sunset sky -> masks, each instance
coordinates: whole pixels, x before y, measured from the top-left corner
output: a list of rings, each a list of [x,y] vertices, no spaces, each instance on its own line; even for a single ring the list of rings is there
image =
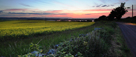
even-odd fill
[[[136,0],[0,0],[0,17],[42,17],[46,18],[44,17],[53,18],[98,18],[100,16],[104,15],[108,16],[110,12],[112,9],[117,7],[120,6],[121,2],[126,2],[125,7],[129,7],[131,8],[127,10],[129,11],[122,17],[126,17],[130,16],[131,18],[132,14],[131,10],[132,8],[132,3],[134,6],[134,16],[136,16]]]

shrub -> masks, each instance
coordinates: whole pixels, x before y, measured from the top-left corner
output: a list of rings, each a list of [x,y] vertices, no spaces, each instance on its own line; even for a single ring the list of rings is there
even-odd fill
[[[71,41],[65,41],[64,43],[60,43],[60,45],[57,49],[57,54],[56,52],[55,56],[59,56],[63,57],[67,55],[65,54],[71,54],[76,57],[82,57],[80,56],[87,57],[97,57],[106,56],[109,46],[110,40],[112,38],[108,38],[112,35],[108,34],[110,30],[106,31],[108,30],[104,29],[103,30],[99,30],[93,31],[90,33],[91,34],[85,37],[80,37],[74,38],[73,37]],[[103,36],[106,35],[108,36]]]

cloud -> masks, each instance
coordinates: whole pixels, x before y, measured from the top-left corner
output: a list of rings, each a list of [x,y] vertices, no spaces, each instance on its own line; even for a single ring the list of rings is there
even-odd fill
[[[89,10],[83,10],[86,11],[111,11],[113,9],[91,9]]]
[[[10,12],[7,14],[29,14],[40,15],[45,15],[54,14],[52,13],[18,13]]]
[[[18,13],[10,12],[7,14],[18,14],[27,15],[25,14],[34,15],[67,15],[67,13]]]
[[[102,5],[102,7],[106,7],[113,6],[115,5]]]
[[[91,18],[98,17],[102,15],[104,15],[108,16],[112,9],[97,9],[83,10],[52,10],[44,11],[33,9],[8,9],[4,10],[0,10],[1,13],[0,16],[7,17],[64,17],[79,18],[89,18],[90,17]],[[104,4],[100,6],[100,7],[104,6],[102,7],[112,6],[110,5],[104,5]],[[131,9],[129,9],[129,12],[131,12]],[[135,9],[134,11],[136,12]]]
[[[108,5],[102,5],[102,7],[106,7]]]
[[[0,9],[0,13],[3,13],[2,9],[1,11]]]
[[[69,13],[58,13],[56,14],[51,14],[54,15],[67,15]]]
[[[5,9],[7,10],[2,10],[5,11],[24,11],[29,9]]]
[[[88,14],[84,14],[87,15],[91,15],[89,12]]]
[[[6,12],[44,12],[38,9],[6,9],[1,11]]]
[[[109,6],[113,6],[115,5],[111,5]]]
[[[48,10],[50,11],[46,11],[44,12],[51,13],[58,13],[64,11],[62,10]]]
[[[21,2],[21,5],[28,7],[33,7],[31,6],[26,4],[22,4]]]
[[[95,7],[100,7],[102,5],[98,5]]]
[[[113,5],[104,5],[100,4],[102,5],[91,6],[94,7],[106,7],[115,6]]]

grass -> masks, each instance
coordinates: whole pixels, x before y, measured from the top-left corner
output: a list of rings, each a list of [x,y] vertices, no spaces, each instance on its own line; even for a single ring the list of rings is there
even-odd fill
[[[115,35],[116,37],[115,36],[114,41],[116,45],[114,46],[117,46],[113,49],[117,52],[115,54],[120,57],[132,57],[132,54],[131,54],[129,49],[128,48],[126,44],[125,39],[124,39],[120,29],[119,28],[118,26],[116,30],[117,31]]]
[[[113,39],[109,39],[112,41],[110,41],[111,45],[108,52],[108,57],[132,57],[132,54],[131,54],[129,49],[128,48],[124,38],[123,37],[122,33],[119,27],[120,26],[116,26],[118,25],[114,22],[108,23],[109,21],[107,23],[107,21],[103,21],[101,22],[106,22],[105,24],[109,25],[111,27],[106,29],[109,30],[110,33],[114,33],[115,34],[111,35],[112,37],[111,38]],[[111,29],[112,28],[114,29]],[[108,42],[107,41],[107,43],[108,43]]]
[[[0,48],[0,54],[1,56],[5,56],[9,57],[10,56],[15,57],[20,54],[20,55],[25,54],[29,52],[31,51],[27,48],[29,48],[29,44],[32,43],[36,44],[37,43],[39,42],[39,44],[43,49],[44,51],[42,52],[47,52],[50,47],[51,49],[51,45],[54,45],[67,39],[71,37],[72,36],[78,36],[79,34],[86,33],[89,31],[90,31],[94,28],[90,28],[93,26],[88,26],[93,24],[94,23],[88,22],[67,22],[66,21],[67,25],[76,26],[76,28],[68,30],[64,30],[64,31],[57,32],[50,34],[45,34],[38,36],[33,36],[27,37],[23,39],[17,39],[16,41],[16,39],[4,41],[2,42],[0,42],[1,47]],[[52,25],[53,25],[53,23],[55,24],[54,25],[59,24],[58,27],[60,24],[60,26],[66,22],[57,22],[57,23],[53,22]],[[78,28],[80,29],[75,29]],[[42,23],[41,25],[43,25]],[[78,25],[79,23],[79,27]],[[85,27],[86,26],[88,27]],[[82,28],[79,28],[80,27]]]
[[[59,22],[51,21],[37,20],[14,20],[12,21],[6,21],[0,22],[0,38],[1,42],[3,39],[3,41],[9,39],[7,40],[11,40],[15,38],[15,39],[26,38],[28,36],[37,36],[45,34],[53,33],[59,31],[66,31],[64,30],[79,28],[87,26],[94,24],[94,22]]]
[[[109,32],[111,31],[107,29],[110,27],[107,28],[103,27],[103,29],[99,30],[92,31],[87,37],[76,37],[78,38],[75,37],[72,42],[67,41],[60,45],[60,47],[56,50],[58,50],[56,56],[55,54],[56,57],[59,56],[64,57],[69,54],[73,54],[71,55],[79,57],[77,56],[81,57],[79,56],[88,57],[94,57],[109,56],[105,54],[109,53],[107,52],[109,49],[111,42],[110,44],[111,40],[109,40],[113,38],[109,37],[113,34]],[[102,35],[108,35],[106,36],[102,37],[104,36]],[[80,53],[80,55],[76,55],[79,53]],[[67,55],[64,55],[65,54]]]
[[[116,23],[114,22],[101,21],[101,22],[94,23],[96,24],[92,26],[103,28],[99,30],[95,30],[91,32],[89,32],[88,36],[84,37],[80,37],[80,36],[69,38],[73,40],[72,41],[67,40],[60,43],[58,48],[57,49],[57,53],[54,55],[53,55],[52,54],[48,56],[56,56],[55,57],[59,56],[63,57],[67,56],[72,57],[76,56],[77,57],[103,57],[101,56],[106,57],[118,57],[122,56],[120,57],[127,55],[125,54],[120,54],[119,52],[123,53],[127,53],[123,51],[125,50],[120,49],[117,45],[119,43],[114,43],[114,44],[112,43],[118,41],[116,40],[115,39],[115,38],[119,39],[118,38],[123,39],[121,38],[120,37],[120,33],[119,35],[117,34],[121,32],[117,29],[120,29],[118,28]],[[121,45],[125,45],[124,43],[120,43]],[[117,30],[116,34],[117,33],[116,35],[115,33],[116,29]],[[114,50],[116,52],[113,52]],[[117,37],[112,37],[115,36]],[[117,40],[119,41],[121,40],[119,40]],[[113,51],[111,51],[112,49]]]
[[[23,39],[19,40],[20,39],[11,41],[0,42],[0,45],[3,47],[0,47],[0,55],[3,56],[10,57],[8,56],[17,57],[17,55],[23,55],[28,53],[32,51],[29,48],[30,43],[38,44],[43,51],[43,53],[46,53],[49,49],[53,48],[54,45],[57,44],[64,42],[72,38],[80,37],[79,36],[79,34],[85,34],[92,31],[93,29],[97,27],[98,28],[102,28],[102,30],[97,32],[96,34],[100,34],[100,38],[102,39],[94,41],[89,41],[89,43],[93,43],[88,45],[92,46],[89,48],[95,48],[97,49],[93,50],[89,56],[98,56],[102,56],[102,55],[110,57],[111,54],[111,56],[120,57],[131,56],[130,53],[130,52],[127,47],[121,34],[121,32],[117,26],[118,25],[114,22],[106,21],[99,21],[101,22],[97,22],[93,25],[80,28],[76,29],[62,31],[50,34],[47,35],[47,34],[35,37],[36,36],[32,37]],[[85,41],[79,40],[79,43],[75,45],[75,46],[80,44],[80,43],[86,45],[86,42],[89,40]],[[88,55],[81,52],[80,53],[78,52],[79,56],[80,55],[88,56]],[[83,45],[82,49],[78,49],[80,50],[84,50],[85,48]],[[112,50],[116,51],[117,52],[112,52]],[[113,41],[115,44],[115,45],[112,43]],[[93,46],[92,44],[97,44]],[[97,52],[95,54],[95,51],[99,51]],[[88,38],[84,38],[82,39],[86,39]],[[73,43],[75,42],[70,42]],[[101,47],[106,47],[104,48]],[[74,55],[76,54],[75,52]],[[118,45],[119,43],[119,47]],[[69,55],[68,53],[67,55]],[[113,47],[114,46],[116,47]],[[97,55],[98,54],[100,55]]]

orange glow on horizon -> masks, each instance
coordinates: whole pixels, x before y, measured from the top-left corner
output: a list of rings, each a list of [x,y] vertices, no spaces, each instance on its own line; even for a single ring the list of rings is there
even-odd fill
[[[68,13],[81,14],[94,13],[108,13],[112,10],[110,9],[104,9],[106,10],[102,9],[104,10],[98,9],[94,10],[58,10],[50,11],[46,11],[44,12],[53,13]]]
[[[24,14],[7,14],[9,15],[5,17],[45,17],[49,18],[47,17],[52,18],[98,18],[103,15],[108,16],[110,13],[112,9],[92,9],[90,10],[54,10],[50,11],[52,10],[48,11],[40,11],[30,12],[33,10],[24,11],[26,12],[20,12],[23,13],[27,13],[23,15]],[[131,10],[127,10],[129,11],[124,15],[122,16],[123,18],[127,17],[131,17],[132,15],[132,14]],[[14,10],[9,10],[9,13],[11,11],[15,11],[15,8]],[[18,11],[17,9],[15,13],[19,13],[18,12],[20,9]],[[135,12],[136,12],[135,10],[134,12],[134,16],[136,16]],[[31,14],[26,14],[29,13]],[[32,14],[35,13],[37,14]],[[7,9],[6,11],[8,11]]]

